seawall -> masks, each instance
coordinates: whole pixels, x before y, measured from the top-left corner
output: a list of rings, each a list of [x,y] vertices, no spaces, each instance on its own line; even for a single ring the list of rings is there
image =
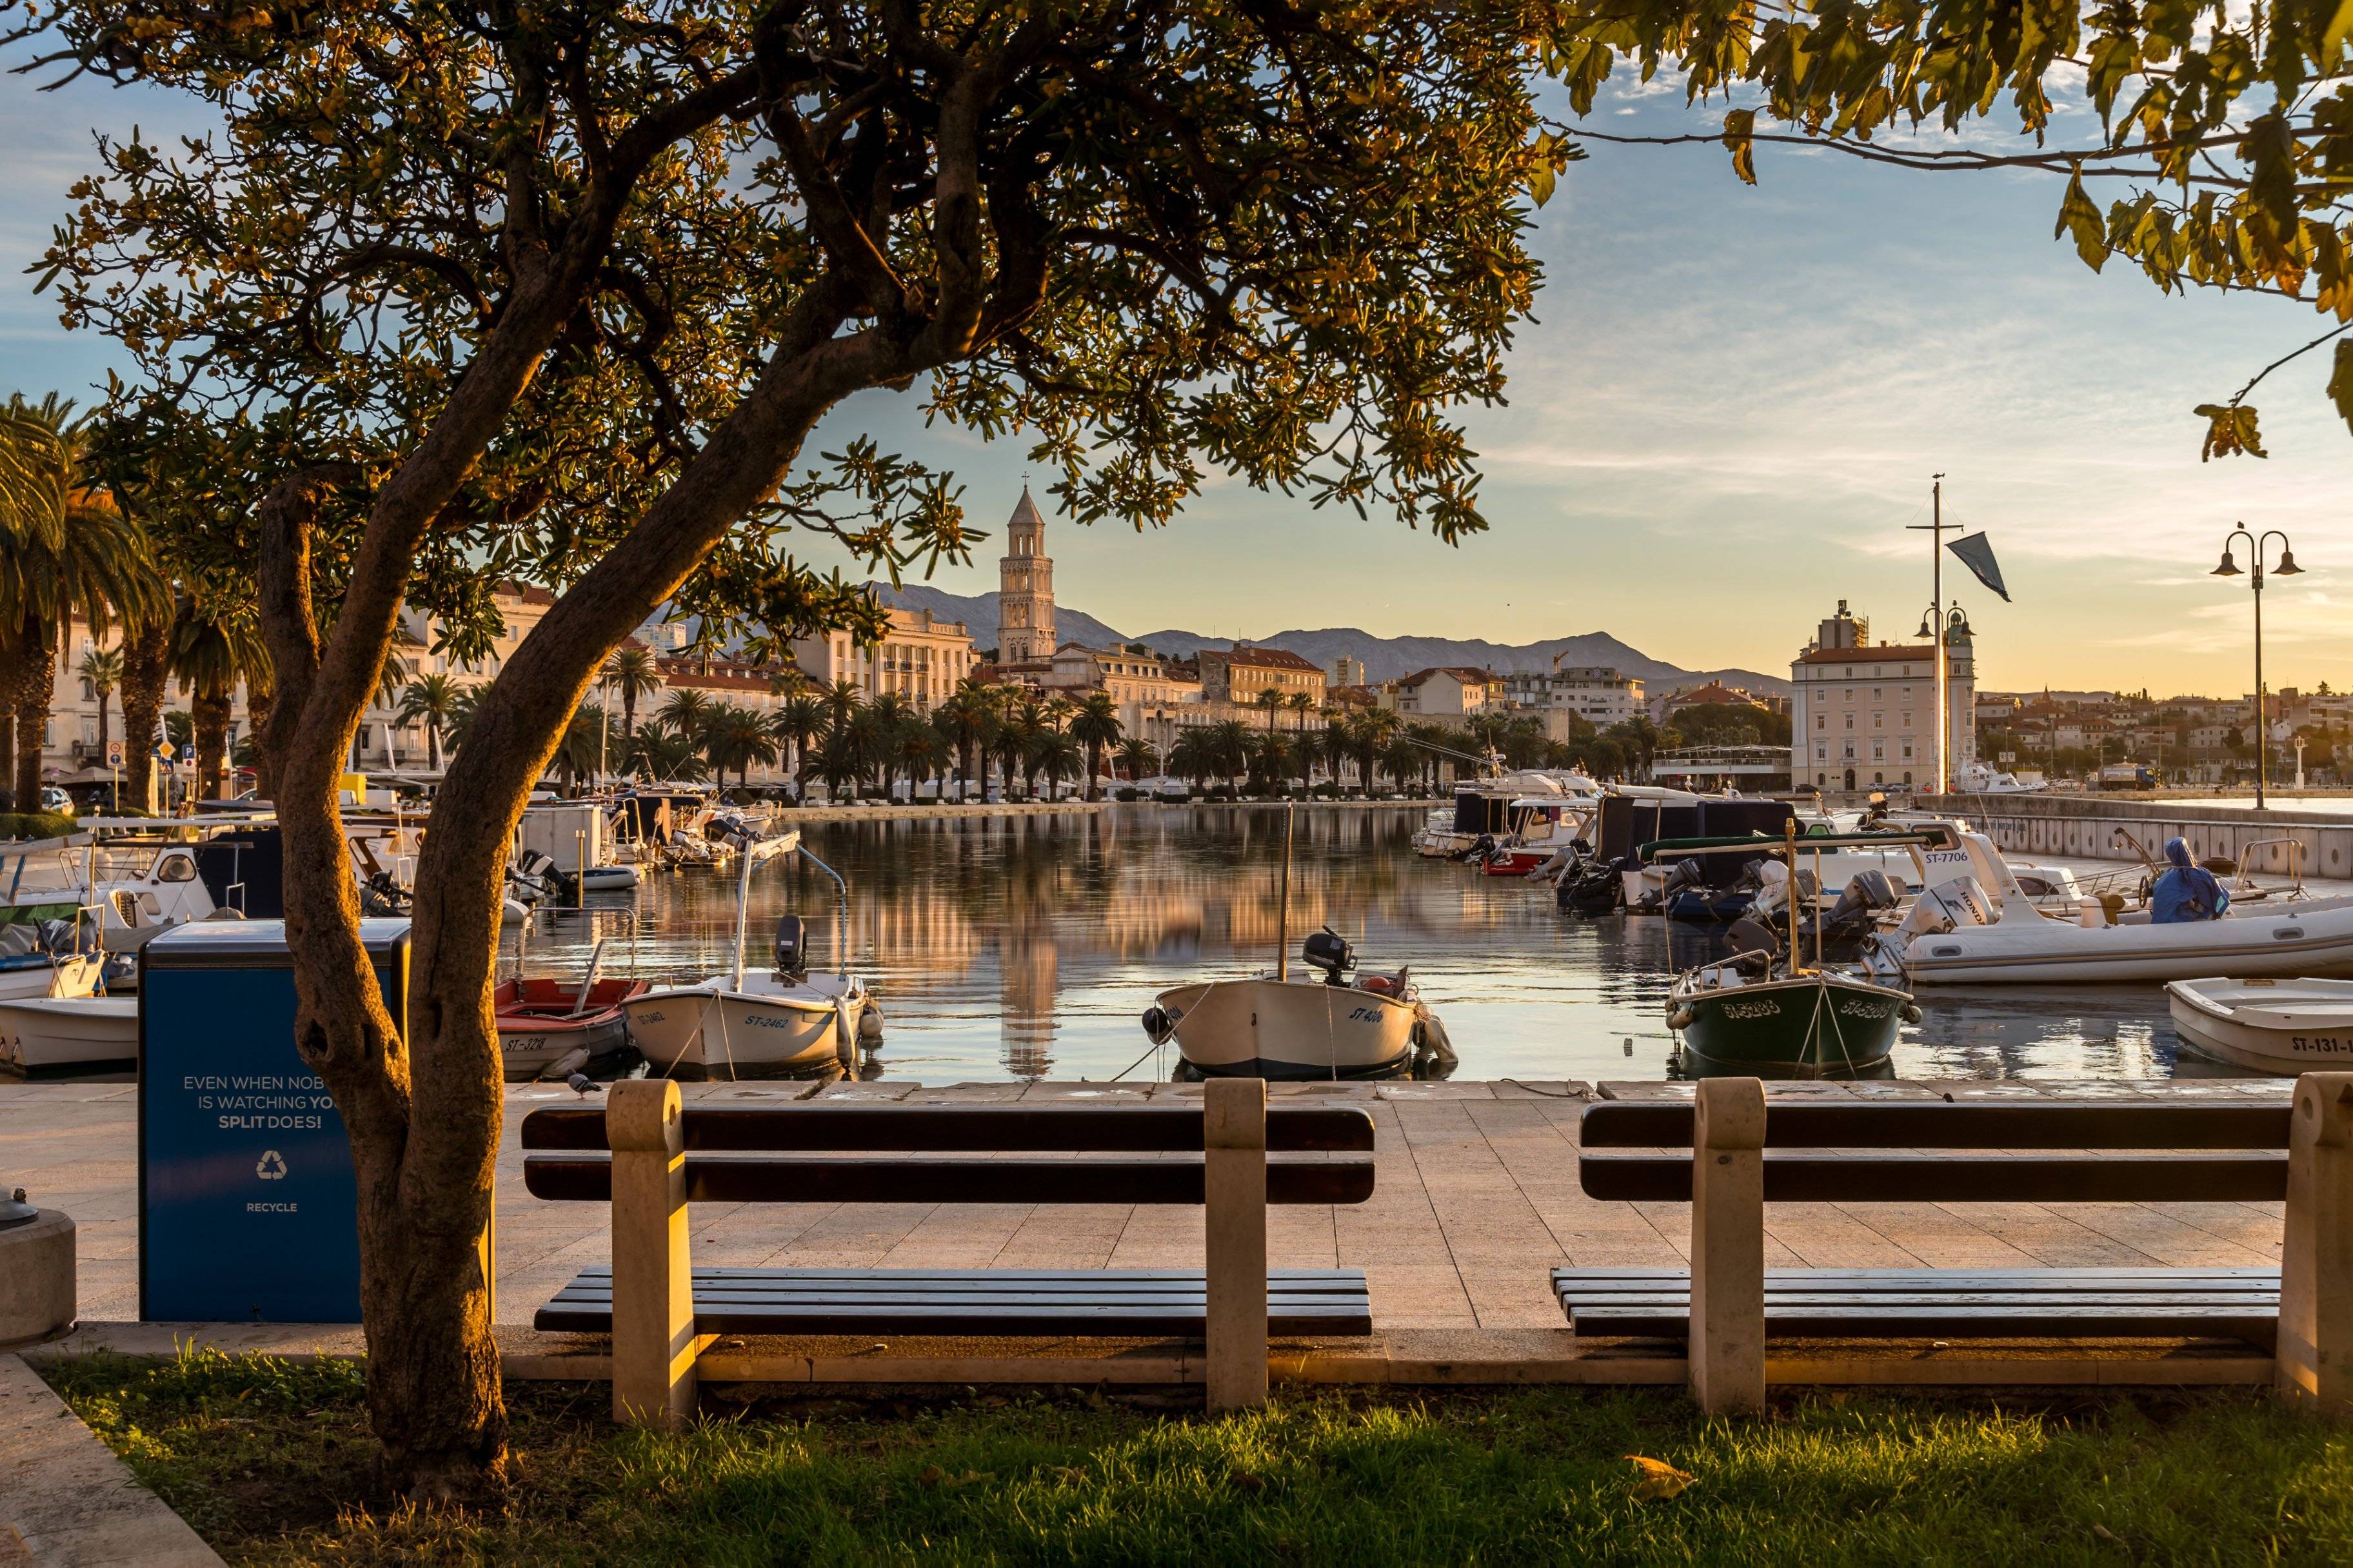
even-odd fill
[[[1986,832],[2005,853],[2081,857],[2130,862],[2160,858],[2165,839],[2181,836],[2200,859],[2223,857],[2259,873],[2337,879],[2353,879],[2353,816],[2274,810],[2259,813],[2244,806],[2158,801],[2145,796],[2107,796],[2083,795],[1956,795],[1940,803],[1921,801],[1920,809],[1961,817]]]

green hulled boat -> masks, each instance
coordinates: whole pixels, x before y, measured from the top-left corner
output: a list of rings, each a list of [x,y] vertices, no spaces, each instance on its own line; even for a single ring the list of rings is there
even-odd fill
[[[1903,1023],[1920,1017],[1911,995],[1903,990],[1836,970],[1800,970],[1793,973],[1755,953],[1686,972],[1678,977],[1669,995],[1668,1024],[1681,1035],[1685,1049],[1718,1067],[1751,1067],[1765,1074],[1808,1076],[1867,1071],[1886,1061]]]

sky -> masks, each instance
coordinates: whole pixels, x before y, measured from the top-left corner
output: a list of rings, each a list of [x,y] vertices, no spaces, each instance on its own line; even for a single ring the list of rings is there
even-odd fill
[[[2298,302],[2200,292],[2170,299],[2118,263],[2095,277],[2052,231],[2062,187],[2050,176],[1895,171],[1812,150],[1758,148],[1758,187],[1741,185],[1719,146],[1593,147],[1564,176],[1531,237],[1546,279],[1509,359],[1510,406],[1468,413],[1489,531],[1453,548],[1380,514],[1365,521],[1219,479],[1166,530],[1048,523],[1059,598],[1131,635],[1173,627],[1229,637],[1326,626],[1521,642],[1600,630],[1685,668],[1742,667],[1780,673],[1841,598],[1890,640],[1909,637],[1931,595],[1926,522],[1932,473],[1945,474],[1945,518],[1990,535],[2014,602],[2000,603],[1947,557],[1945,586],[1974,623],[1981,685],[1997,689],[2110,688],[2232,695],[2253,689],[2249,579],[2208,576],[2233,524],[2286,531],[2306,571],[2265,589],[2265,670],[2273,687],[2353,682],[2352,436],[2327,408],[2326,349],[2273,374],[2255,395],[2272,458],[2200,463],[2197,403],[2224,400],[2261,366],[2318,334],[2326,322]],[[163,95],[82,85],[49,94],[10,74],[0,93],[0,391],[90,390],[119,360],[102,338],[65,332],[25,275],[67,208],[66,188],[92,166],[92,129],[173,134],[202,121]],[[811,441],[813,454],[862,434],[957,474],[975,522],[991,533],[970,568],[944,567],[931,581],[958,594],[995,588],[997,544],[1029,464],[1023,445],[923,425],[915,396],[876,391],[841,405]],[[1685,110],[1679,87],[1606,92],[1590,123],[1616,132],[1714,130],[1721,110]],[[2089,118],[2063,109],[2054,141],[2083,141]]]

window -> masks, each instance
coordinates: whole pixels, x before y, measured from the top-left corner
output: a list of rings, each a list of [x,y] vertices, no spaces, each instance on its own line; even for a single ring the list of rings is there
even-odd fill
[[[1883,728],[1883,714],[1875,711],[1873,715],[1873,729],[1877,730]]]
[[[1850,712],[1844,716],[1845,723],[1844,727],[1851,731],[1855,726],[1853,714]]]
[[[1817,713],[1816,728],[1819,731],[1826,728],[1826,715]]]
[[[87,701],[95,700],[95,692],[93,683],[90,679],[85,678],[80,680],[81,696],[83,700]]]
[[[1914,750],[1913,743],[1908,740],[1903,743],[1902,755],[1905,760],[1911,760],[1914,756]]]
[[[1873,701],[1882,700],[1883,695],[1883,689],[1874,687],[1872,692],[1872,698]]]

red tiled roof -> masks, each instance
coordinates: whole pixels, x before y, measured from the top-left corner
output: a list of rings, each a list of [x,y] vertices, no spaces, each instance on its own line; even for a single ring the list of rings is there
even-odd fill
[[[1415,688],[1440,675],[1446,675],[1464,683],[1484,685],[1500,682],[1504,679],[1491,671],[1465,667],[1435,667],[1418,671],[1398,681],[1400,688]]]
[[[1198,658],[1250,668],[1301,669],[1319,674],[1323,673],[1319,666],[1289,650],[1239,645],[1230,650],[1202,649]]]

